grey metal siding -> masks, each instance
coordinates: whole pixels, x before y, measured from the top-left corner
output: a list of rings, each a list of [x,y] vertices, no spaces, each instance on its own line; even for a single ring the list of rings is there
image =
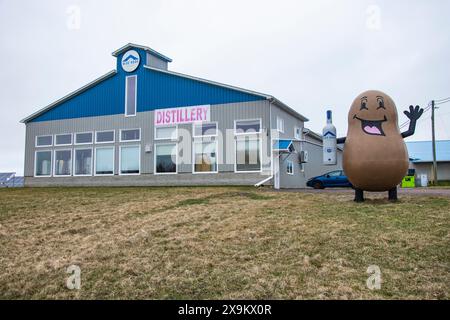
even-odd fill
[[[34,176],[34,160],[36,150],[79,148],[90,148],[91,145],[83,146],[69,146],[42,148],[35,148],[35,137],[41,135],[51,135],[67,133],[91,132],[109,130],[115,130],[115,144],[92,145],[92,147],[115,145],[115,175],[119,174],[119,145],[141,145],[141,175],[153,174],[154,164],[154,144],[168,142],[162,140],[154,141],[154,111],[138,112],[135,117],[126,117],[122,115],[117,115],[27,123],[26,128],[25,164],[24,175],[29,178]],[[234,180],[230,178],[224,178],[216,174],[207,174],[200,178],[192,178],[199,175],[189,175],[193,180],[200,181],[210,180],[219,183],[220,179],[226,179],[223,181],[235,181],[238,185],[247,175],[240,173],[234,174],[234,121],[241,119],[261,119],[263,131],[269,127],[269,101],[264,100],[251,102],[211,105],[211,121],[217,121],[219,130],[225,134],[229,128],[228,134],[223,139],[219,139],[218,156],[223,159],[222,162],[233,160],[233,162],[219,164],[219,172],[229,172],[239,177]],[[192,136],[192,124],[185,124],[178,127],[179,136],[178,143],[180,164],[178,168],[179,174],[186,173],[192,173],[192,140],[185,137],[182,133],[189,132],[188,138]],[[76,184],[83,180],[87,182],[95,180],[112,182],[117,182],[117,178],[128,182],[134,179],[148,183],[148,180],[134,177],[116,177],[81,177],[63,178],[59,177],[27,179],[30,185],[38,183],[45,184],[49,181],[56,180],[70,184]],[[141,128],[141,142],[119,142],[120,136],[120,129],[134,129]],[[269,135],[265,131],[262,137],[266,152],[262,152],[262,162],[266,164],[263,169],[263,174],[270,174],[271,166]],[[169,182],[173,183],[178,178],[165,175]],[[226,153],[226,146],[231,143],[233,152]],[[145,145],[150,145],[153,150],[149,153],[145,152]],[[247,183],[259,182],[252,178]],[[155,178],[155,183],[160,180],[164,178]],[[256,175],[261,179],[261,174]],[[249,176],[254,177],[255,173]]]
[[[168,62],[161,59],[149,53],[147,53],[146,56],[146,65],[152,67],[165,70],[168,70]]]
[[[418,186],[420,183],[420,175],[425,174],[428,176],[428,180],[431,180],[432,174],[432,163],[411,163],[409,167],[416,170],[417,184]],[[439,181],[446,180],[450,180],[450,162],[438,162],[437,165],[437,173],[438,179]]]
[[[305,176],[303,171],[302,173],[302,167],[299,161],[299,151],[289,154],[281,155],[279,164],[280,172],[280,188],[302,188],[306,187],[306,181]],[[287,169],[288,161],[292,161],[293,165],[293,175],[287,173]],[[295,145],[296,150],[299,150],[299,145]]]
[[[304,127],[304,122],[301,120],[291,115],[274,104],[272,104],[271,119],[271,126],[272,130],[277,130],[277,117],[281,117],[284,121],[284,132],[278,134],[280,139],[295,139],[294,131],[294,127],[299,127],[302,131]]]
[[[342,170],[342,160],[343,152],[338,149],[337,156],[337,165],[331,166],[327,166],[323,165],[323,152],[322,147],[305,141],[304,145],[304,149],[308,151],[308,155],[309,159],[308,163],[304,164],[304,175],[306,180],[307,180],[313,177],[318,176],[331,171],[338,170]]]

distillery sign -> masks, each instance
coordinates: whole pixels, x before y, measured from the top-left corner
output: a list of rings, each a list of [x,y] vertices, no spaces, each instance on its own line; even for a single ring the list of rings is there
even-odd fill
[[[155,126],[165,125],[182,124],[198,122],[206,122],[210,121],[210,105],[203,105],[199,106],[195,106],[175,108],[163,109],[158,109],[154,111],[154,122]]]

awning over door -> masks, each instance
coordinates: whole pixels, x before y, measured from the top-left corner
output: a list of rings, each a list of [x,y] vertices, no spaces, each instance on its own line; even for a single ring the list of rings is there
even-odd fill
[[[291,140],[274,140],[273,149],[274,152],[285,153],[292,153],[294,150],[293,141]]]

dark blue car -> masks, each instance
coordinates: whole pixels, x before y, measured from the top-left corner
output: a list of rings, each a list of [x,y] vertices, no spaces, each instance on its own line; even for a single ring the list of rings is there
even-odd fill
[[[333,171],[320,176],[314,177],[307,181],[307,186],[316,189],[321,189],[333,187],[352,187],[352,185],[347,178],[342,169],[337,171]]]

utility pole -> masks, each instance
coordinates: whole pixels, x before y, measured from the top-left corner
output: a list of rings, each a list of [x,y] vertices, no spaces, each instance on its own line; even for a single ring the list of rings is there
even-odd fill
[[[437,177],[437,169],[436,150],[435,131],[435,102],[436,101],[432,100],[432,113],[431,117],[432,123],[432,142],[433,162],[433,166],[432,170],[433,174],[433,185],[436,185],[438,180]]]

